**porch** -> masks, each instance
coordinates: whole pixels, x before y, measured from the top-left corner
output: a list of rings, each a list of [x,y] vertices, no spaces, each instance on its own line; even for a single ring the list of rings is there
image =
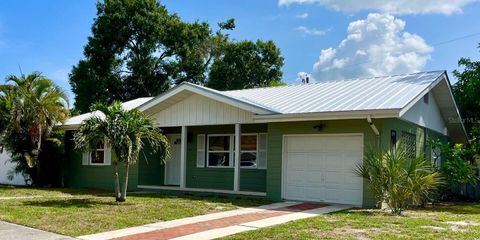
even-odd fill
[[[222,125],[183,126],[179,127],[160,127],[171,143],[172,158],[162,165],[159,159],[147,145],[138,164],[138,189],[194,192],[262,196],[266,196],[266,160],[267,153],[266,142],[267,124],[229,124]]]

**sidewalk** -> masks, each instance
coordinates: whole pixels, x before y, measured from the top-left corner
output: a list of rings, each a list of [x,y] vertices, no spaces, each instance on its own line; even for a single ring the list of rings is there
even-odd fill
[[[89,235],[79,237],[80,239],[91,240],[97,240],[116,239],[120,240],[141,239],[157,240],[170,239],[189,239],[204,240],[217,238],[243,232],[271,226],[305,218],[312,217],[331,212],[346,209],[350,207],[345,205],[329,205],[318,203],[283,202],[252,208],[245,208],[224,212],[216,213],[164,222],[155,223],[142,226]]]
[[[0,240],[33,240],[31,239],[40,240],[66,240],[75,239],[70,237],[61,235],[40,230],[32,228],[6,222],[0,221]]]

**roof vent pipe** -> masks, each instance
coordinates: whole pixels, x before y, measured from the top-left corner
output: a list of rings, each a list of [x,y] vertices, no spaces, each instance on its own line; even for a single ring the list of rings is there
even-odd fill
[[[379,136],[380,134],[377,128],[374,124],[372,120],[371,115],[367,115],[367,121],[372,129],[372,131],[376,134],[374,135]]]

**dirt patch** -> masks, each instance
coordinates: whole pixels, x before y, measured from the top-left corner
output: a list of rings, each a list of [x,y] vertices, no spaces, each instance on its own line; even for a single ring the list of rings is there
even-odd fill
[[[421,228],[430,229],[438,231],[448,230],[447,229],[443,227],[433,226],[421,226]]]

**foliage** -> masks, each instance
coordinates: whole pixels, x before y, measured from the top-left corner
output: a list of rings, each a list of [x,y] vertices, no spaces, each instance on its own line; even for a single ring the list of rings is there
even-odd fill
[[[282,73],[281,69],[284,60],[279,50],[271,40],[265,42],[258,40],[257,42],[243,41],[236,43],[230,43],[225,46],[221,56],[214,61],[212,65],[207,86],[219,90],[231,90],[271,86],[281,82]]]
[[[156,0],[105,0],[97,4],[97,16],[92,27],[92,35],[84,49],[84,58],[74,66],[70,75],[70,83],[75,94],[75,109],[81,113],[87,111],[94,101],[110,103],[116,100],[125,101],[140,97],[155,96],[178,84],[186,81],[206,86],[211,67],[218,70],[212,75],[215,82],[222,82],[220,70],[233,68],[235,75],[235,86],[264,86],[273,81],[278,81],[281,76],[280,67],[284,64],[279,51],[271,41],[254,43],[246,41],[234,43],[224,31],[235,29],[235,22],[233,18],[218,24],[218,30],[214,32],[206,22],[195,21],[191,23],[183,21],[176,14],[172,14]],[[234,61],[235,53],[242,57],[243,61]],[[245,79],[240,79],[238,73],[249,73]],[[231,64],[240,64],[238,67]]]
[[[478,181],[477,174],[477,169],[473,160],[474,158],[474,154],[471,149],[467,146],[460,144],[451,145],[447,143],[443,143],[439,141],[432,141],[431,145],[440,149],[442,156],[442,161],[441,165],[440,170],[442,174],[445,178],[450,187],[454,187],[465,184],[476,184]]]
[[[118,201],[125,201],[128,187],[128,178],[129,166],[137,162],[144,143],[147,142],[152,146],[153,152],[160,151],[160,160],[164,161],[170,156],[170,149],[168,139],[159,130],[155,128],[153,119],[137,109],[123,110],[121,102],[115,101],[112,105],[108,106],[104,104],[98,103],[93,106],[92,111],[98,111],[100,113],[84,121],[84,123],[74,135],[74,141],[77,149],[88,151],[94,150],[98,143],[105,143],[111,146],[112,152],[112,161],[114,168],[116,199]],[[120,187],[118,167],[119,163],[123,163],[125,167],[125,174],[123,186]]]
[[[460,70],[456,70],[453,72],[458,81],[453,87],[453,91],[456,101],[461,113],[462,117],[466,120],[465,123],[468,132],[471,133],[472,128],[475,124],[480,125],[480,99],[478,95],[480,91],[480,61],[474,61],[469,58],[461,58],[458,62],[458,66],[464,68]],[[478,135],[475,137],[479,137]]]
[[[22,172],[28,174],[32,179],[35,184],[42,184],[41,180],[43,176],[41,156],[45,142],[58,141],[52,134],[53,129],[57,123],[62,123],[69,115],[68,106],[68,99],[63,90],[38,72],[35,72],[28,75],[21,74],[20,76],[8,76],[6,84],[0,86],[0,147],[5,148],[11,155],[12,161],[19,165],[14,172]]]
[[[92,27],[92,34],[84,50],[85,59],[80,61],[73,69],[69,79],[76,97],[75,107],[82,112],[87,111],[91,104],[98,101],[110,103],[114,100],[127,100],[139,97],[155,96],[169,88],[173,80],[177,83],[188,81],[202,84],[205,80],[205,72],[210,57],[212,41],[222,39],[211,32],[209,25],[204,22],[185,23],[177,15],[168,13],[167,9],[156,0],[106,0],[97,4],[97,17]],[[227,22],[224,27],[232,27],[232,23]]]
[[[367,180],[369,189],[372,191],[379,204],[386,202],[393,214],[399,215],[402,211],[406,209],[410,203],[419,204],[442,184],[442,179],[439,173],[434,170],[430,163],[421,157],[409,160],[403,147],[400,146],[393,150],[386,151],[370,150],[365,157],[363,163],[358,165],[356,169],[357,174]]]

